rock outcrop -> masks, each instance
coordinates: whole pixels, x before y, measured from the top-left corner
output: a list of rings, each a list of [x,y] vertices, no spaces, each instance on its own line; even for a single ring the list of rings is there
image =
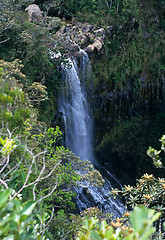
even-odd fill
[[[48,17],[44,19],[43,18],[43,14],[41,10],[38,5],[34,4],[31,4],[24,10],[28,12],[28,20],[37,24],[42,22],[44,20],[45,23],[47,23],[47,26],[52,34],[55,34],[54,37],[59,39],[61,45],[63,49],[67,54],[76,55],[78,54],[79,47],[83,49],[89,53],[97,52],[101,53],[104,51],[102,51],[106,34],[108,33],[109,29],[105,30],[104,28],[96,28],[95,26],[88,23],[83,23],[77,22],[73,17],[71,22],[66,21],[66,19],[61,19],[58,17]]]
[[[32,4],[30,5],[24,10],[28,12],[28,20],[32,22],[39,23],[43,20],[43,16],[42,12],[39,7],[39,6],[35,4]]]
[[[72,23],[67,23],[63,22],[63,26],[61,27],[59,31],[56,32],[56,36],[61,37],[63,44],[64,48],[68,50],[69,52],[72,51],[72,52],[77,50],[77,46],[78,46],[85,50],[89,53],[93,53],[95,51],[101,53],[101,52],[103,48],[106,32],[104,28],[100,28],[96,29],[96,27],[92,25],[87,23],[83,23],[72,21]]]

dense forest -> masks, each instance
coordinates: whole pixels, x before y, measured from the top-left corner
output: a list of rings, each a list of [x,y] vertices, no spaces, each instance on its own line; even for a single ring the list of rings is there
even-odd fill
[[[85,240],[156,239],[164,239],[165,221],[165,163],[164,159],[165,145],[165,96],[164,56],[165,0],[7,0],[0,0],[0,239],[9,240],[38,239],[42,240],[67,239]],[[82,123],[76,118],[74,123],[78,125],[79,134],[70,128],[68,133],[65,124],[72,125],[65,116],[72,98],[75,98],[75,105],[89,112],[88,116],[84,116],[85,121],[89,123],[91,127],[87,134],[90,139],[86,144],[78,147],[82,149],[82,155],[73,150],[78,148],[71,143],[75,137],[80,138],[80,145],[83,140],[81,131]],[[114,205],[112,211],[106,211],[103,205],[94,201],[93,196],[106,190],[105,184],[109,183],[108,196],[104,196],[107,202],[113,201]],[[121,211],[116,215],[116,208],[123,206]],[[73,75],[76,82],[69,87]],[[84,159],[84,152],[88,153],[89,159]],[[78,209],[78,201],[85,207]],[[91,204],[86,205],[87,198]],[[72,93],[74,86],[76,90]],[[82,103],[78,101],[83,98]]]

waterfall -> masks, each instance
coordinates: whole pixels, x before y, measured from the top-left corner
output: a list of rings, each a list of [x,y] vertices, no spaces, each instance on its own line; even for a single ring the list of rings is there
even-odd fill
[[[94,165],[98,165],[96,164],[92,145],[93,141],[93,123],[92,116],[87,99],[87,95],[85,85],[85,83],[90,75],[91,71],[91,67],[90,62],[88,56],[86,52],[80,49],[80,56],[81,54],[79,65],[74,58],[68,58],[68,64],[62,64],[62,75],[65,85],[59,97],[59,110],[63,115],[63,119],[65,126],[65,145],[77,156],[82,160],[87,160],[91,161]],[[99,206],[103,211],[107,212],[111,212],[116,217],[121,215],[124,211],[124,207],[121,203],[119,199],[114,200],[109,198],[109,192],[112,187],[110,181],[104,177],[105,183],[103,188],[93,187],[88,187],[84,186],[79,188],[75,187],[76,193],[77,191],[76,203],[78,210],[81,211],[87,208],[95,206]],[[112,175],[106,171],[106,176],[107,174],[112,179]]]
[[[79,72],[79,69],[75,60],[68,59],[68,65],[62,65],[62,76],[65,81],[66,86],[65,87],[65,94],[59,99],[60,113],[62,111],[65,124],[65,143],[67,147],[75,153],[75,155],[80,157],[80,159],[94,161],[94,159],[92,147],[93,125],[91,116],[90,116],[88,104],[86,98],[85,86],[81,85],[80,76],[82,73],[82,79],[85,80],[87,71],[87,63],[89,63],[87,56],[87,54],[83,52],[82,56],[82,60],[80,64],[80,69],[82,69],[82,72]]]

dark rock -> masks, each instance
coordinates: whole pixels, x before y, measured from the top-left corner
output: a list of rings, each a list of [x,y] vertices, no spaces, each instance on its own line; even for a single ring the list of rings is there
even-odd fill
[[[78,47],[78,45],[82,48],[89,53],[93,53],[95,50],[101,53],[102,53],[102,49],[104,44],[105,32],[104,28],[94,29],[96,28],[92,25],[86,23],[82,23],[73,21],[72,23],[67,23],[65,28],[64,25],[60,30],[56,32],[56,35],[63,38],[63,40],[66,36],[66,41],[63,41],[62,45],[64,48],[64,50],[67,50],[67,56],[69,51],[70,52],[75,55],[77,55]]]
[[[82,27],[82,31],[88,33],[86,32],[90,32],[92,30],[93,26],[92,25],[84,24]]]
[[[112,92],[107,92],[106,97],[108,100],[113,100],[113,96],[114,96]]]

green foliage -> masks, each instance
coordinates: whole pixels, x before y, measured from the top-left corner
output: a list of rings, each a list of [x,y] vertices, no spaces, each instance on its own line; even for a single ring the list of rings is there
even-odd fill
[[[161,150],[158,151],[151,147],[150,146],[147,152],[147,155],[152,158],[153,162],[157,169],[158,168],[164,168],[161,157],[160,156],[160,155],[163,149],[164,153],[165,151],[165,135],[163,135],[160,140],[161,142]]]
[[[49,128],[42,122],[37,121],[37,113],[31,105],[32,95],[30,99],[23,91],[23,85],[19,83],[21,79],[26,83],[26,79],[25,75],[21,73],[20,69],[22,66],[18,60],[10,63],[2,61],[0,62],[3,69],[1,67],[0,86],[1,105],[0,103],[1,114],[0,151],[1,164],[0,171],[1,175],[0,182],[4,187],[14,189],[13,193],[10,197],[12,202],[22,194],[22,203],[32,198],[35,203],[36,209],[39,213],[28,217],[26,224],[22,224],[27,226],[28,232],[22,227],[19,233],[21,237],[17,239],[29,238],[33,239],[33,235],[30,223],[35,226],[34,231],[34,236],[39,226],[39,231],[35,239],[42,239],[45,232],[51,239],[51,234],[46,231],[50,227],[52,234],[60,239],[66,236],[71,239],[78,229],[78,225],[79,217],[69,216],[67,212],[74,208],[74,204],[72,200],[74,193],[72,189],[73,185],[77,185],[77,181],[81,179],[89,185],[91,184],[98,185],[96,183],[103,184],[103,180],[98,171],[94,170],[90,162],[87,161],[83,162],[72,153],[66,150],[61,146],[55,146],[59,141],[62,134],[59,127],[53,128]],[[38,85],[33,86],[37,92],[33,92],[35,96],[35,101],[40,101],[40,95],[38,99],[38,91],[45,91],[45,87]],[[21,115],[19,121],[15,122],[15,116],[19,109],[23,109],[30,114],[25,116]],[[56,211],[60,210],[64,211],[56,215],[50,211],[52,205],[56,207]],[[65,223],[62,231],[59,219],[63,219]],[[10,117],[6,117],[4,113],[6,110],[11,112]],[[55,229],[50,223],[53,218],[54,214]],[[23,212],[19,212],[18,215],[25,214],[25,208],[23,208]],[[79,170],[79,175],[75,172]],[[79,169],[83,168],[82,173]],[[14,234],[11,228],[11,234]],[[27,207],[29,203],[25,206]]]
[[[80,21],[84,21],[99,25],[104,25],[104,26],[109,23],[113,23],[116,19],[120,21],[125,21],[130,18],[128,17],[135,16],[136,16],[136,12],[137,10],[136,5],[136,1],[134,0],[123,0],[125,1],[115,0],[111,1],[107,0],[78,0],[74,1],[76,0],[69,1],[71,0],[66,0],[65,2],[61,1],[60,7],[68,14],[76,16]]]
[[[19,59],[23,61],[24,67],[23,71],[26,75],[27,79],[26,83],[22,82],[28,90],[34,90],[34,86],[32,84],[37,82],[44,87],[47,86],[47,92],[43,99],[47,98],[46,105],[48,107],[44,107],[44,101],[33,101],[34,106],[39,105],[38,108],[42,116],[47,120],[48,124],[52,121],[55,113],[55,103],[54,92],[56,92],[59,87],[59,79],[55,76],[55,72],[57,67],[55,62],[56,61],[52,62],[48,49],[50,50],[53,48],[55,52],[58,51],[59,41],[53,37],[50,32],[52,27],[50,24],[53,20],[45,17],[43,22],[39,25],[35,24],[31,22],[27,21],[28,17],[27,13],[25,13],[25,8],[33,1],[7,1],[2,1],[2,9],[5,9],[0,14],[0,20],[4,18],[4,23],[2,29],[0,28],[0,45],[1,59],[4,59],[6,61],[12,61],[15,59]],[[51,100],[49,96],[53,96]],[[0,26],[3,24],[0,21]],[[54,48],[55,45],[58,48]],[[53,82],[53,87],[51,86]],[[47,97],[48,95],[49,99]]]
[[[34,93],[34,98],[24,93],[23,86],[20,82],[21,80],[26,83],[26,76],[21,71],[22,63],[18,60],[10,62],[1,61],[0,86],[1,105],[0,103],[1,115],[0,150],[1,166],[0,171],[1,175],[0,182],[4,187],[14,189],[13,194],[10,196],[12,204],[22,193],[22,203],[32,198],[34,202],[28,202],[18,215],[22,215],[17,219],[23,226],[27,226],[28,231],[20,226],[19,233],[13,233],[11,227],[11,233],[15,238],[15,234],[21,237],[17,239],[29,238],[33,239],[33,230],[35,235],[39,225],[40,230],[35,239],[41,239],[49,226],[49,221],[51,204],[56,206],[56,211],[62,209],[67,213],[55,216],[56,226],[54,236],[58,232],[58,237],[62,239],[64,235],[71,237],[77,229],[77,224],[78,219],[71,215],[68,221],[68,212],[74,208],[74,204],[72,200],[74,193],[72,190],[73,185],[76,185],[77,181],[81,179],[89,185],[91,184],[104,183],[98,171],[94,170],[90,162],[83,162],[72,153],[67,151],[62,147],[56,145],[60,138],[61,134],[59,127],[47,129],[46,124],[37,121],[37,116],[36,112],[31,105],[31,99],[35,99],[35,101],[40,101],[40,96],[39,92],[45,91],[45,88],[39,84],[32,85],[32,93]],[[28,215],[30,204],[34,203],[40,214],[28,216],[27,218],[23,217],[26,222],[21,222],[22,216]],[[61,222],[59,222],[60,215],[62,219],[66,219],[66,224],[62,232],[57,231],[59,230]],[[80,170],[83,167],[83,172],[79,175],[75,172]],[[8,234],[10,234],[6,228],[4,238]],[[37,226],[32,229],[30,224]],[[6,111],[10,111],[8,115],[5,115]],[[11,222],[14,228],[16,223]],[[18,116],[18,111],[22,113]],[[70,223],[70,229],[67,228]],[[20,210],[22,205],[20,202]],[[6,221],[11,221],[11,218]],[[43,233],[41,235],[41,229]]]
[[[16,240],[31,239],[41,239],[39,235],[39,230],[37,226],[37,223],[35,219],[35,215],[31,212],[34,210],[36,203],[33,201],[24,202],[24,204],[22,204],[20,199],[16,198],[17,199],[10,199],[10,195],[11,195],[13,190],[9,189],[4,190],[1,187],[0,192],[0,238],[4,240],[11,239],[11,240],[18,239]]]
[[[0,17],[0,34],[1,34],[7,29],[11,27],[12,27],[12,26],[13,21],[12,23],[13,12],[12,3],[11,5],[12,1],[10,0],[2,0],[0,3],[0,10],[1,8]],[[2,42],[7,40],[5,39],[3,39]],[[0,35],[1,38],[3,36],[1,35]],[[1,40],[0,42],[1,44]]]
[[[151,209],[147,209],[143,206],[137,207],[139,206],[136,206],[133,211],[131,215],[130,216],[130,221],[132,225],[133,230],[134,228],[135,233],[131,234],[134,236],[137,236],[137,240],[138,238],[142,240],[149,239],[150,236],[155,232],[155,228],[153,227],[153,223],[157,220],[158,220],[161,214],[162,213],[155,213],[155,210]]]
[[[125,197],[126,202],[127,206],[128,206],[135,209],[138,204],[141,204],[146,207],[154,209],[157,213],[161,213],[161,215],[157,221],[157,231],[154,236],[158,239],[163,239],[164,236],[162,223],[165,221],[165,179],[163,178],[155,178],[152,173],[150,175],[146,173],[138,180],[135,186],[130,186],[130,185],[122,187],[122,190],[114,189],[110,192],[116,199],[116,195]],[[163,166],[159,155],[161,151],[162,150],[158,151],[150,147],[147,152],[147,153],[153,160],[155,166],[161,168],[163,168]],[[134,223],[132,222],[134,230],[136,227],[140,229],[141,225],[138,221],[138,219],[134,218]],[[161,148],[164,152],[164,136],[159,140],[163,143]],[[143,235],[144,239],[148,239],[149,235],[147,235],[147,232]],[[129,213],[125,213],[124,216],[129,216]],[[121,224],[120,222],[121,220],[118,222]],[[144,221],[140,221],[141,223]],[[149,234],[149,229],[148,232]]]
[[[1,186],[0,191],[0,218],[1,216],[0,225],[0,238],[3,240],[11,239],[12,240],[22,240],[27,239],[32,240],[36,239],[40,240],[51,239],[51,234],[47,230],[51,220],[53,212],[49,210],[47,206],[40,205],[38,209],[37,205],[37,201],[30,200],[26,201],[22,201],[22,197],[21,193],[17,198],[12,198],[16,191],[12,189],[3,189]]]
[[[164,70],[163,62],[163,58],[162,45],[164,41],[164,33],[161,29],[158,33],[154,30],[158,27],[153,25],[149,33],[140,25],[140,19],[137,19],[139,26],[139,30],[136,31],[134,28],[134,24],[132,21],[120,26],[114,30],[111,39],[107,38],[105,42],[105,55],[101,56],[102,60],[101,63],[99,60],[95,62],[94,67],[93,65],[95,75],[104,78],[104,84],[107,83],[109,91],[116,91],[118,88],[121,89],[130,81],[130,84],[133,90],[135,89],[140,92],[142,86],[141,81],[141,73],[145,73],[144,75],[148,74],[148,78],[144,81],[148,82],[152,81],[153,85],[156,83],[157,79],[161,79],[163,68]],[[145,37],[145,34],[150,34],[148,38]],[[106,72],[99,71],[104,68]],[[152,45],[152,48],[148,47]],[[146,23],[150,24],[149,22]]]
[[[44,239],[44,232],[51,237],[51,233],[55,236],[51,239],[72,239],[76,237],[76,232],[81,225],[80,217],[70,216],[67,212],[74,208],[72,186],[77,184],[80,179],[88,186],[91,184],[102,185],[104,181],[98,171],[94,170],[89,161],[83,162],[72,153],[61,147],[56,147],[61,135],[60,129],[47,128],[46,124],[37,121],[37,111],[32,106],[39,109],[41,115],[40,119],[47,119],[48,124],[53,119],[55,103],[54,97],[60,85],[59,78],[54,73],[56,66],[51,60],[47,49],[59,45],[59,41],[54,39],[50,33],[55,33],[62,23],[58,18],[47,18],[39,25],[27,21],[27,14],[22,11],[29,4],[35,1],[6,1],[2,0],[0,4],[0,47],[1,57],[11,62],[0,61],[0,156],[1,160],[0,171],[1,175],[0,182],[8,190],[2,190],[0,194],[0,233],[2,238],[9,239]],[[139,1],[131,0],[106,0],[49,1],[45,2],[39,0],[34,2],[46,8],[52,6],[56,9],[63,10],[66,15],[75,15],[79,20],[86,21],[103,26],[113,24],[113,34],[106,40],[104,56],[99,61],[95,62],[95,75],[101,77],[104,87],[106,83],[111,91],[121,88],[129,79],[134,90],[140,91],[141,81],[140,82],[141,72],[149,74],[149,82],[155,82],[159,81],[163,71],[162,47],[164,34],[162,30],[163,21],[160,16],[160,25],[152,22],[157,16],[153,18],[152,14],[153,10],[149,5],[156,1],[146,2],[144,8],[140,7]],[[85,228],[86,237],[81,231],[79,239],[137,239],[142,240],[147,239],[155,230],[152,226],[159,214],[154,215],[154,210],[146,210],[143,206],[134,209],[130,219],[133,230],[122,225],[121,221],[117,221],[110,226],[103,220],[100,225],[101,217],[100,212],[95,209],[86,210],[83,214],[91,218],[85,221]],[[127,203],[132,206],[141,203],[148,207],[154,208],[164,214],[164,179],[145,174],[138,182],[135,187],[125,185],[120,193],[127,197]],[[133,120],[120,123],[110,135],[106,135],[102,143],[113,140],[115,144],[114,149],[126,150],[136,152],[135,144],[144,149],[143,139],[137,133],[145,124],[141,126],[141,119],[131,119]],[[148,153],[156,165],[162,166],[160,155],[160,151],[150,148]],[[160,14],[164,1],[160,0],[156,2]],[[51,204],[55,205],[57,213],[51,212]],[[134,29],[134,21],[139,24],[139,29]],[[23,61],[25,76],[21,70],[23,66],[18,58]],[[121,137],[126,144],[128,140],[132,144],[122,145]],[[95,88],[100,87],[100,81],[96,81]],[[164,152],[164,136],[162,142],[162,149]],[[99,220],[90,217],[98,215]],[[22,192],[22,202],[18,198]],[[39,214],[33,214],[32,210],[36,210]],[[50,214],[54,220],[50,224]],[[52,233],[46,232],[49,226]],[[9,187],[15,189],[11,194]],[[115,189],[111,193],[118,193],[119,191]],[[159,229],[160,237],[163,230]],[[27,201],[32,198],[36,201]],[[146,32],[150,36],[146,38]],[[159,223],[163,220],[161,216]],[[106,95],[107,90],[102,94]]]
[[[14,189],[14,193],[9,197],[14,200],[22,193],[22,201],[24,202],[32,198],[36,205],[36,209],[39,211],[39,215],[36,215],[39,220],[42,224],[39,229],[43,231],[43,235],[46,231],[49,225],[50,214],[52,214],[51,220],[53,218],[54,212],[50,213],[51,207],[55,205],[57,211],[62,209],[65,213],[62,217],[68,219],[68,212],[74,208],[74,204],[72,201],[74,194],[73,190],[73,185],[77,185],[77,181],[81,179],[89,185],[91,184],[104,183],[98,171],[94,170],[90,162],[83,162],[72,153],[65,149],[61,146],[57,146],[62,134],[59,127],[53,128],[47,128],[45,123],[37,121],[37,116],[36,112],[32,106],[30,101],[28,95],[23,92],[23,85],[19,83],[21,76],[26,83],[26,77],[21,73],[20,68],[22,66],[18,60],[15,61],[10,63],[2,61],[0,62],[3,69],[0,76],[1,82],[0,86],[2,95],[0,96],[5,96],[1,102],[0,107],[2,113],[7,109],[12,112],[11,117],[7,117],[1,113],[0,151],[0,158],[2,163],[0,167],[0,174],[1,172],[0,182],[6,189],[10,188]],[[14,122],[13,117],[22,107],[26,112],[29,111],[29,115],[22,117],[22,121],[17,122],[17,124],[13,125]],[[37,88],[34,93],[37,102],[41,100],[38,97],[38,91],[45,91],[44,87],[37,84]],[[70,217],[70,225],[69,236],[73,235],[76,228],[76,222],[74,225]],[[67,225],[64,228],[64,233],[60,232],[59,238],[60,236],[62,239],[63,234],[67,234]],[[5,97],[10,95],[14,88],[14,98]],[[77,171],[82,168],[84,169],[77,174]],[[60,227],[56,224],[57,229]],[[58,214],[56,220],[58,220]],[[46,222],[48,218],[48,224]]]
[[[48,23],[48,27],[52,33],[56,33],[62,26],[62,20],[60,18],[56,17],[51,17],[47,18]]]
[[[161,24],[161,18],[163,18],[163,13],[159,11],[155,5],[158,1],[144,1],[143,4],[137,0],[135,4],[123,1],[123,4],[130,5],[132,16],[126,13],[126,16],[119,13],[119,19],[115,16],[115,23],[110,22],[111,31],[108,30],[109,35],[105,39],[104,50],[105,50],[104,54],[95,57],[92,66],[95,77],[94,82],[96,94],[100,96],[99,102],[102,101],[102,96],[105,96],[104,100],[109,106],[109,101],[105,98],[108,94],[113,92],[114,94],[127,91],[130,94],[126,104],[130,104],[129,108],[134,110],[134,106],[141,101],[151,100],[149,95],[152,91],[151,88],[145,96],[144,95],[145,89],[152,85],[156,90],[157,83],[162,84],[162,76],[164,69],[162,46],[164,45],[164,32],[163,27]],[[158,96],[154,98],[155,102],[162,97]],[[125,110],[123,106],[121,110],[123,116]],[[111,111],[106,114],[111,116]],[[112,1],[114,5],[116,1]],[[135,111],[140,111],[136,109]]]
[[[164,207],[165,195],[164,197],[165,189],[165,179],[163,178],[155,178],[152,173],[149,175],[146,173],[138,180],[135,186],[125,186],[120,190],[115,189],[110,192],[115,196],[115,195],[120,193],[125,197],[126,201],[129,206],[134,207],[138,204],[142,204],[149,208],[153,208],[152,207],[158,211],[161,211],[164,215],[165,205]]]
[[[25,95],[22,88],[23,87],[20,83],[20,81],[26,81],[25,75],[20,71],[22,65],[20,61],[16,59],[12,62],[6,62],[2,60],[0,60],[0,67],[3,68],[0,78],[0,100],[1,104],[0,109],[0,115],[1,119],[0,122],[1,124],[10,123],[9,126],[11,130],[17,127],[21,128],[22,127],[24,122],[30,115],[30,111],[28,107],[27,103],[25,103]]]
[[[127,229],[126,227],[114,229],[113,227],[108,225],[106,221],[102,221],[99,223],[98,219],[95,218],[85,219],[84,222],[82,229],[79,232],[79,236],[76,240],[99,240],[103,239],[112,240],[118,240],[125,239],[130,240],[134,239],[143,240],[148,240],[150,236],[154,233],[156,229],[153,227],[153,223],[159,218],[160,214],[161,213],[155,213],[155,210],[149,209],[147,209],[143,206],[136,206],[131,215],[130,216],[130,221],[132,229],[131,228]]]
[[[156,169],[153,165],[146,153],[148,149],[148,146],[154,146],[156,150],[160,148],[158,139],[160,139],[165,129],[164,123],[165,119],[164,112],[154,115],[150,114],[146,114],[143,116],[128,118],[119,121],[107,131],[107,124],[104,128],[105,133],[100,143],[96,149],[99,155],[100,152],[104,154],[104,151],[107,151],[106,146],[110,146],[111,146],[110,150],[108,147],[109,154],[114,154],[110,162],[108,158],[107,163],[111,164],[111,168],[116,169],[117,173],[120,165],[121,166],[122,174],[118,175],[123,183],[127,184],[132,180],[135,182],[137,178],[139,178],[146,172],[148,172],[148,168],[155,176],[164,177],[164,169]],[[124,174],[127,175],[125,180]]]
[[[37,25],[28,21],[27,20],[27,13],[23,12],[21,8],[17,8],[17,4],[21,6],[21,3],[11,4],[14,14],[12,17],[13,26],[6,31],[2,33],[2,37],[9,40],[0,45],[1,57],[7,60],[12,60],[18,58],[22,61],[25,67],[24,70],[29,81],[33,82],[36,81],[43,81],[51,75],[51,71],[55,68],[49,56],[48,49],[50,49],[49,45],[53,46],[53,45],[57,44],[57,40],[53,39],[50,35],[46,20],[41,25]],[[5,7],[5,2],[4,5]],[[3,16],[3,11],[2,14]]]
[[[98,146],[98,149],[104,146],[105,143],[106,145],[106,142],[111,141],[115,143],[114,146],[114,152],[116,148],[117,149],[121,148],[122,151],[130,151],[134,149],[133,146],[137,146],[138,142],[139,142],[139,138],[141,135],[141,130],[143,129],[143,125],[145,125],[145,121],[140,117],[136,118],[132,117],[134,118],[123,120],[124,121],[119,121],[109,133],[107,132],[104,136],[101,143],[100,142],[100,146]],[[126,146],[123,145],[123,142],[127,142],[126,141],[130,143],[130,144],[126,144]],[[140,133],[138,136],[137,133]],[[123,146],[125,148],[123,149],[122,149]],[[131,144],[132,142],[132,145],[129,145]],[[121,142],[121,147],[120,145]]]
[[[155,178],[152,173],[149,175],[146,173],[138,180],[135,186],[129,186],[131,185],[125,186],[121,189],[123,190],[113,189],[111,192],[112,196],[116,197],[116,195],[120,196],[120,194],[125,198],[127,206],[134,208],[139,204],[141,204],[147,208],[151,208],[156,210],[156,212],[160,212],[161,216],[158,221],[158,226],[159,226],[157,235],[158,234],[159,236],[163,236],[163,232],[161,224],[165,219],[165,179],[163,178]],[[135,221],[136,225],[137,224],[139,222]]]
[[[82,220],[80,216],[79,215],[75,215],[71,214],[69,216],[62,210],[61,210],[57,212],[57,213],[54,217],[54,218],[50,227],[50,231],[54,237],[54,239],[65,240],[69,240],[75,239],[75,235],[76,237],[78,230],[79,232],[80,227],[82,224]]]

